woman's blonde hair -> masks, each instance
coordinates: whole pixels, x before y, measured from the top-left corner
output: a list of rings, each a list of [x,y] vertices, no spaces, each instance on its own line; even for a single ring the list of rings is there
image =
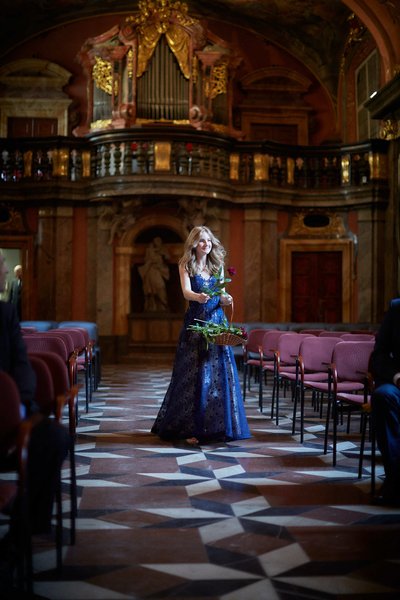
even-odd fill
[[[206,263],[211,274],[217,274],[220,268],[223,267],[224,259],[226,253],[224,248],[219,240],[207,226],[195,226],[190,232],[185,242],[183,255],[179,261],[179,265],[184,267],[190,276],[197,275],[199,271],[196,259],[196,248],[203,234],[207,234],[211,240],[212,248],[210,252],[207,256]]]

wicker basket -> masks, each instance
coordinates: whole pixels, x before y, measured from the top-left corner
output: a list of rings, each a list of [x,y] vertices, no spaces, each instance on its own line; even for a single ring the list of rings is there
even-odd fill
[[[221,345],[236,346],[245,343],[244,338],[239,336],[235,334],[226,332],[227,333],[222,333],[212,338],[212,343],[217,345]]]
[[[212,343],[219,345],[235,346],[244,344],[246,341],[244,338],[234,333],[224,332],[212,337]],[[230,326],[232,323],[234,309],[233,304],[233,299],[231,305],[229,305],[231,312],[229,323]]]

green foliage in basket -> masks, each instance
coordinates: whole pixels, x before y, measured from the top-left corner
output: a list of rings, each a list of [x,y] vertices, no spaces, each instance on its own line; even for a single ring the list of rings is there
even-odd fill
[[[234,334],[242,338],[244,342],[247,340],[247,334],[246,330],[242,327],[238,327],[231,325],[226,321],[222,323],[218,324],[211,321],[203,321],[199,319],[195,319],[199,323],[189,325],[187,329],[195,332],[203,336],[207,343],[207,349],[209,344],[214,342],[216,337],[221,334],[228,333]]]

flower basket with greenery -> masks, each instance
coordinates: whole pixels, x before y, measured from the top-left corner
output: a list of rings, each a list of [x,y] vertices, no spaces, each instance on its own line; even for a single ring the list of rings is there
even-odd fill
[[[202,335],[205,339],[208,347],[210,343],[221,345],[235,346],[247,343],[247,331],[242,327],[237,327],[233,325],[226,320],[222,323],[216,323],[209,321],[203,321],[196,318],[197,323],[188,326],[188,329]]]

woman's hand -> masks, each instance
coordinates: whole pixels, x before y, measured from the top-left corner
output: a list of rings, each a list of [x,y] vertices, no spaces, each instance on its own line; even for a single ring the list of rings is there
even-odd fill
[[[225,294],[221,294],[220,300],[220,304],[223,306],[227,306],[232,304],[233,300],[232,296],[228,294],[224,293]]]
[[[198,294],[198,302],[201,304],[205,304],[210,298],[211,297],[207,294],[203,292],[202,292]]]

